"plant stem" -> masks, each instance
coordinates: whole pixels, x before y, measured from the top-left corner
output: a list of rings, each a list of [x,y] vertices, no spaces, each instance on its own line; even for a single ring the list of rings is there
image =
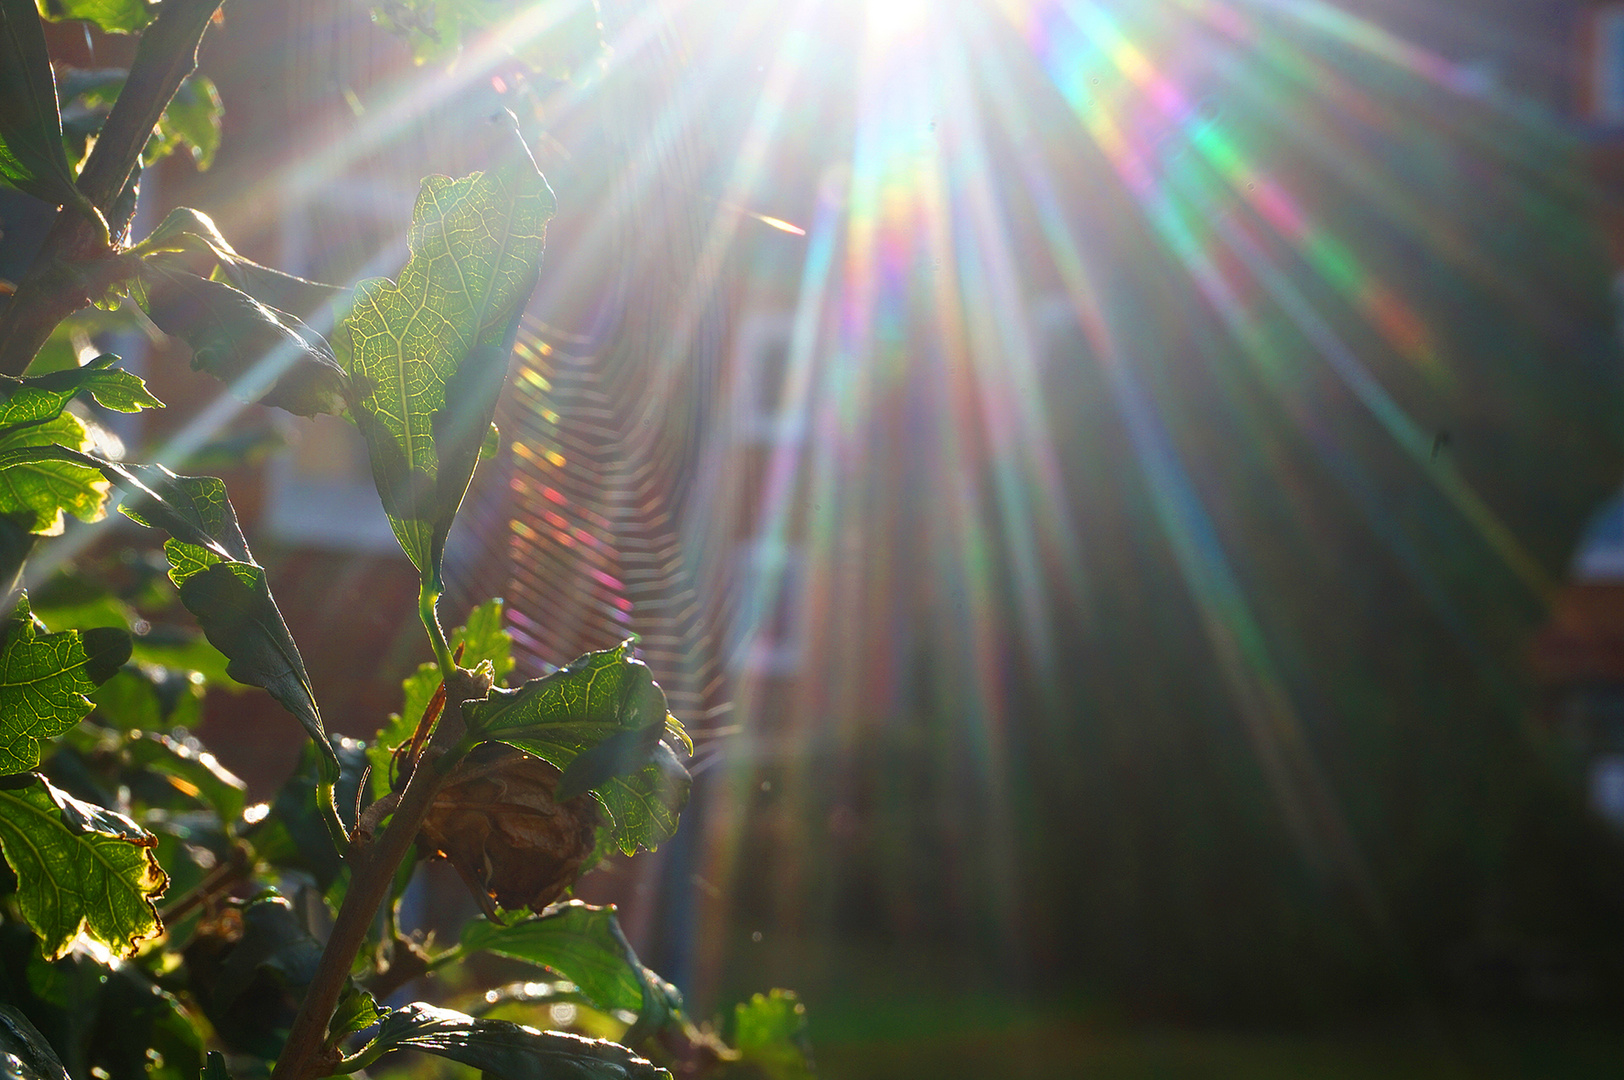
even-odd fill
[[[375,843],[359,842],[348,855],[352,863],[350,883],[320,961],[272,1074],[272,1080],[308,1080],[331,1073],[338,1060],[325,1045],[328,1024],[348,979],[354,961],[366,939],[380,905],[387,899],[397,868],[415,840],[423,820],[451,768],[460,760],[460,744],[449,753],[414,770],[388,825]]]
[[[144,31],[126,81],[77,180],[77,188],[98,211],[108,216],[123,190],[152,131],[183,80],[195,70],[198,46],[221,0],[165,0],[152,24]],[[115,254],[99,222],[72,208],[59,213],[30,271],[0,315],[0,374],[20,375],[61,320],[93,301],[96,275],[91,266]],[[123,232],[128,221],[106,221],[115,237]]]
[[[419,607],[421,620],[430,639],[440,671],[441,678],[449,690],[457,667],[438,617],[436,607],[440,594],[438,582],[432,580],[425,574],[420,583]]]

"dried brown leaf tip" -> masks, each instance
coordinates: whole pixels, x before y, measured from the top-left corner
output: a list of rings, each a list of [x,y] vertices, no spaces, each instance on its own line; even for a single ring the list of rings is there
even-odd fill
[[[561,897],[573,884],[593,849],[600,816],[594,799],[586,794],[559,804],[553,798],[560,776],[559,770],[540,759],[501,744],[489,743],[477,747],[454,771],[429,810],[419,833],[420,849],[432,857],[446,858],[457,870],[489,916],[495,917],[497,905],[512,911],[527,907],[538,912]]]

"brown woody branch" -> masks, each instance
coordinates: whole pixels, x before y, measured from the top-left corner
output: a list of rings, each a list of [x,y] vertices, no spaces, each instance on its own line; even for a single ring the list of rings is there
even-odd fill
[[[115,239],[128,226],[128,220],[112,221],[112,209],[124,189],[155,126],[184,79],[195,70],[198,45],[222,0],[166,0],[152,24],[144,31],[123,89],[114,105],[78,178],[77,187],[104,216]],[[31,268],[0,316],[0,374],[20,375],[61,320],[94,301],[118,273],[109,269],[116,251],[100,234],[100,225],[73,208],[64,208],[58,215]]]
[[[428,755],[411,774],[383,834],[374,842],[358,831],[349,856],[351,880],[319,964],[272,1074],[272,1080],[311,1080],[329,1074],[339,1055],[326,1041],[328,1024],[381,905],[386,901],[398,867],[416,839],[422,822],[448,775],[462,755],[452,751],[434,758]],[[459,717],[464,702],[482,699],[490,691],[490,679],[474,680],[469,672],[454,669],[454,685],[448,685],[448,701],[456,701]],[[441,723],[430,743],[449,741],[462,733],[447,730],[455,725]]]

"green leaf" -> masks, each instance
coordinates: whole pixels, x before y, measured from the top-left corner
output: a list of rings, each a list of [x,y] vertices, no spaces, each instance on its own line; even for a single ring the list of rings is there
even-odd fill
[[[226,1067],[224,1056],[218,1051],[211,1050],[207,1052],[205,1063],[201,1071],[199,1080],[233,1080]]]
[[[31,0],[0,0],[0,178],[51,205],[82,202],[66,159],[53,73],[39,16]]]
[[[378,1035],[362,1054],[369,1061],[389,1050],[411,1048],[448,1058],[505,1080],[670,1080],[671,1074],[615,1043],[556,1032],[544,1032],[507,1021],[480,1019],[417,1002],[396,1010],[383,1020]]]
[[[120,671],[91,695],[96,711],[96,719],[105,726],[121,731],[154,730],[162,726],[163,719],[160,702],[153,686],[139,671],[132,667]]]
[[[313,978],[321,960],[322,946],[305,927],[287,900],[278,895],[248,903],[242,910],[242,935],[225,959],[210,993],[210,1010],[221,1011],[230,1010],[262,973],[271,974],[277,982],[300,995]]]
[[[601,60],[606,53],[597,0],[572,2],[560,12],[552,12],[545,28],[531,28],[523,35],[504,34],[500,31],[515,18],[512,6],[493,0],[384,0],[373,5],[374,20],[409,41],[419,62],[452,58],[468,43],[482,39],[498,41],[541,74],[563,80]]]
[[[200,633],[183,632],[171,626],[136,638],[131,659],[137,663],[201,676],[205,685],[210,688],[217,687],[231,693],[240,693],[248,687],[231,680],[225,671],[230,661]]]
[[[669,746],[661,741],[654,745],[652,760],[632,774],[614,776],[606,783],[593,789],[593,793],[608,812],[613,822],[610,835],[623,853],[631,856],[639,845],[651,851],[675,834],[680,814],[688,799],[692,776]]]
[[[194,614],[210,643],[228,658],[226,673],[239,682],[264,688],[301,723],[319,747],[332,754],[301,655],[271,595],[264,571],[254,560],[243,537],[223,482],[213,477],[178,476],[156,465],[132,470],[114,467],[103,470],[137,496],[120,508],[136,522],[165,529],[173,538],[164,544],[171,564],[170,577],[179,589],[183,605]],[[337,758],[331,760],[330,776],[337,779]]]
[[[109,483],[91,468],[61,456],[21,462],[0,474],[0,514],[13,515],[30,531],[42,535],[58,535],[63,531],[65,511],[88,523],[104,518]],[[94,445],[86,424],[73,414],[64,412],[49,420],[0,432],[0,454],[39,447],[85,451]]]
[[[689,774],[663,740],[665,734],[687,740],[680,724],[668,714],[665,697],[646,666],[632,657],[630,640],[614,649],[586,654],[562,669],[513,690],[495,689],[486,701],[465,707],[470,729],[479,736],[500,741],[547,760],[567,776],[577,758],[586,758],[587,769],[576,773],[576,787],[591,790],[612,820],[612,836],[621,850],[630,855],[640,845],[651,850],[674,834],[689,788]],[[608,752],[586,756],[603,744],[610,748]]]
[[[144,258],[166,253],[187,256],[183,265],[201,276],[221,278],[269,308],[293,315],[324,334],[349,307],[351,290],[298,277],[245,259],[231,247],[208,214],[185,206],[172,211],[148,237],[133,248],[131,253]]]
[[[152,770],[176,786],[184,785],[183,790],[193,798],[215,810],[222,822],[233,823],[240,817],[246,802],[246,783],[223,767],[213,755],[161,734],[149,731],[129,740],[125,746],[125,755],[131,764]]]
[[[577,900],[562,904],[534,917],[506,925],[480,918],[465,925],[461,939],[462,953],[484,951],[544,967],[574,983],[589,1004],[603,1012],[627,1011],[640,1017],[624,1041],[630,1045],[664,1026],[681,1008],[681,995],[642,964],[623,935],[613,907],[594,907]]]
[[[755,994],[749,1002],[739,1003],[735,1009],[733,1042],[744,1062],[756,1066],[770,1080],[814,1080],[815,1076],[811,1063],[805,1007],[793,992],[775,989],[768,995]]]
[[[160,117],[142,152],[140,166],[150,166],[186,145],[199,171],[209,168],[220,143],[223,108],[214,84],[206,76],[194,75],[184,80]],[[82,159],[91,140],[100,130],[126,82],[128,72],[124,69],[89,69],[61,68],[58,72],[58,99],[62,109],[63,133],[70,152]]]
[[[19,1080],[68,1080],[68,1075],[55,1051],[26,1017],[11,1005],[0,1004],[0,1051],[7,1055],[6,1074]]]
[[[402,712],[390,714],[386,722],[378,731],[367,752],[372,769],[370,782],[374,798],[381,797],[391,789],[394,767],[394,752],[411,740],[424,710],[441,684],[441,676],[437,663],[424,663],[403,681],[404,701]]]
[[[374,278],[358,285],[353,307],[333,339],[345,358],[353,392],[350,413],[367,441],[375,482],[398,541],[425,580],[438,584],[444,543],[479,456],[506,373],[519,316],[530,295],[541,260],[546,224],[554,209],[553,197],[515,128],[506,161],[496,169],[455,180],[435,175],[425,180],[414,211],[409,240],[411,256],[396,282]]]
[[[189,147],[193,162],[199,170],[208,170],[221,142],[223,107],[215,85],[205,76],[193,75],[182,82],[175,95],[165,109],[153,134],[142,154],[142,163],[149,166],[183,145]]]
[[[374,797],[382,797],[390,788],[393,752],[411,738],[424,711],[441,684],[439,668],[435,663],[425,663],[403,681],[404,701],[401,712],[391,714],[367,752],[372,766],[372,788]],[[477,606],[469,613],[466,625],[453,630],[448,638],[454,655],[459,645],[463,649],[461,665],[471,669],[485,662],[491,662],[497,685],[515,664],[510,651],[512,639],[504,624],[504,601],[498,597]]]
[[[154,258],[142,259],[136,296],[143,310],[162,331],[186,342],[193,352],[192,367],[227,382],[232,395],[245,402],[275,406],[299,415],[335,414],[343,410],[347,381],[326,341],[295,316],[269,307],[229,284],[202,277]]]
[[[131,661],[89,696],[97,708],[92,717],[101,725],[121,732],[158,731],[173,727],[192,728],[201,723],[205,681],[200,673],[154,664],[141,659],[140,639],[136,639]]]
[[[144,0],[39,0],[39,12],[52,20],[89,20],[108,33],[131,33],[142,30],[152,21],[159,5]]]
[[[380,1008],[372,994],[351,982],[346,985],[329,1023],[327,1040],[330,1045],[375,1024],[387,1014],[388,1010]]]
[[[314,740],[323,738],[324,729],[302,659],[270,593],[264,570],[255,564],[237,561],[218,561],[199,569],[201,558],[213,554],[199,547],[171,539],[164,544],[179,584],[182,603],[194,615],[208,640],[228,658],[226,673],[237,682],[262,687],[299,720]]]
[[[160,466],[127,467],[57,445],[8,449],[0,445],[0,485],[8,482],[13,472],[36,464],[61,462],[96,470],[134,496],[120,508],[133,521],[168,531],[173,539],[164,546],[171,559],[171,577],[180,588],[182,603],[197,617],[207,639],[228,657],[227,673],[236,681],[262,687],[300,721],[325,756],[324,790],[337,780],[340,768],[327,739],[302,658],[270,594],[263,570],[253,561],[222,482],[218,478],[179,476]]]
[[[19,881],[17,903],[24,920],[40,938],[45,957],[55,960],[67,952],[81,932],[121,956],[133,956],[140,943],[161,931],[154,899],[162,893],[168,881],[152,853],[157,840],[126,817],[71,797],[36,775],[0,780],[0,848]]]
[[[452,631],[449,640],[452,650],[463,647],[461,666],[472,669],[487,661],[492,663],[494,676],[498,685],[513,668],[515,662],[511,654],[512,636],[505,626],[505,604],[501,598],[495,598],[473,608],[469,613],[465,625]]]
[[[43,743],[75,726],[94,709],[88,695],[114,675],[130,655],[130,635],[118,629],[46,633],[35,623],[25,595],[16,607],[0,655],[0,774],[24,773],[40,763]]]
[[[131,307],[111,310],[91,306],[77,311],[58,324],[26,369],[28,376],[43,375],[54,371],[77,369],[100,352],[94,345],[94,339],[106,334],[142,334],[145,318]]]
[[[104,964],[77,950],[60,960],[48,963],[36,957],[31,961],[28,973],[30,985],[40,996],[71,1012],[84,1027],[75,1070],[96,1077],[160,1080],[193,1080],[202,1064],[201,1038],[178,1000],[155,984],[139,964]]]
[[[162,408],[163,404],[148,391],[143,380],[132,373],[114,368],[121,358],[108,354],[97,357],[84,366],[31,377],[0,376],[0,430],[23,424],[38,424],[56,418],[72,398],[82,393],[90,395],[103,407],[114,411],[132,413],[148,408]]]
[[[320,965],[322,947],[287,900],[275,894],[264,894],[241,907],[241,934],[225,947],[216,963],[190,965],[194,991],[219,1038],[227,1047],[272,1060],[279,1054],[298,1005]]]

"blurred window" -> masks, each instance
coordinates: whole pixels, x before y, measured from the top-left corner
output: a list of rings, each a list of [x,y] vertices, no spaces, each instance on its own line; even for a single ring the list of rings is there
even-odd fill
[[[800,411],[785,399],[789,387],[794,313],[787,309],[749,311],[740,321],[734,338],[735,428],[740,439],[747,442],[785,443],[800,441],[804,427]]]
[[[730,666],[734,671],[773,676],[787,676],[799,673],[803,665],[804,641],[803,599],[804,595],[804,559],[800,546],[760,540],[738,544],[733,564],[738,575],[728,653]]]
[[[395,551],[394,538],[375,488],[364,442],[352,425],[329,415],[306,419],[283,418],[289,448],[268,462],[266,529],[279,541],[294,545],[384,554]],[[346,179],[323,188],[321,198],[289,207],[280,217],[280,249],[277,266],[317,279],[349,284],[359,278],[396,273],[407,256],[404,228],[410,217],[414,190]]]
[[[1615,827],[1624,828],[1624,754],[1612,754],[1596,758],[1591,765],[1591,803],[1594,810],[1603,818]]]
[[[354,428],[336,417],[318,416],[308,421],[287,420],[290,448],[270,461],[266,526],[278,541],[298,545],[382,553],[394,551],[395,541],[374,485],[364,441]]]
[[[1607,501],[1594,515],[1583,533],[1572,567],[1573,576],[1582,581],[1624,580],[1624,494]]]
[[[1607,126],[1624,125],[1624,4],[1613,3],[1599,6],[1591,13],[1589,39],[1590,45],[1587,76],[1590,120]]]

